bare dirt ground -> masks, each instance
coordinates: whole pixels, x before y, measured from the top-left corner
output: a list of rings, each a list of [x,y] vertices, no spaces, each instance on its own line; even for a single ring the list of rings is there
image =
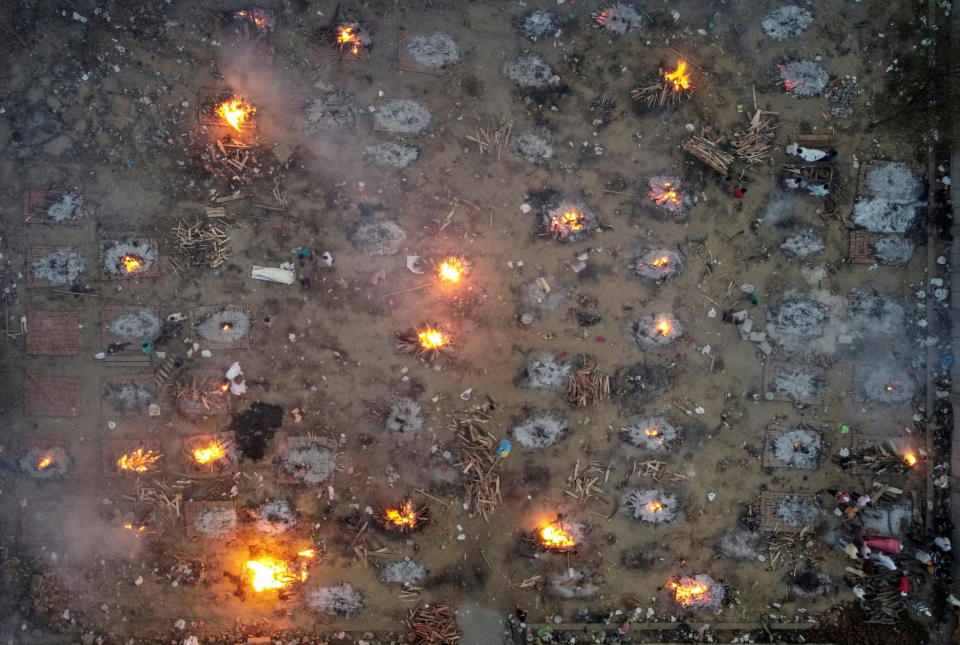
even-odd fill
[[[274,30],[235,36],[220,28],[238,5],[215,2],[74,3],[70,6],[10,1],[6,5],[0,121],[5,312],[0,518],[5,595],[0,633],[12,643],[53,630],[69,640],[100,635],[108,644],[246,632],[397,630],[416,602],[464,607],[465,643],[499,642],[497,617],[526,606],[531,623],[579,620],[621,609],[614,622],[804,622],[852,596],[841,580],[849,560],[834,544],[842,528],[827,489],[867,491],[876,477],[844,473],[830,458],[857,437],[896,438],[921,453],[915,414],[924,403],[926,316],[916,290],[933,299],[923,232],[908,265],[848,263],[848,240],[860,163],[899,159],[926,173],[914,139],[874,124],[888,66],[911,41],[919,16],[896,4],[811,2],[812,24],[798,37],[776,41],[760,24],[777,2],[649,4],[641,29],[619,36],[594,25],[601,3],[367,2],[340,9],[371,28],[372,47],[357,61],[316,39],[338,10],[335,2],[265,2]],[[260,459],[245,458],[218,478],[192,477],[183,438],[228,430],[230,415],[182,415],[172,386],[158,392],[159,416],[123,416],[103,401],[104,379],[158,370],[157,351],[184,358],[173,380],[199,368],[218,376],[239,360],[249,391],[231,399],[235,413],[258,401],[282,407],[282,423]],[[187,352],[212,346],[189,326],[154,347],[152,367],[132,368],[102,361],[101,314],[109,306],[150,306],[162,317],[206,306],[249,308],[247,347]],[[782,123],[771,161],[737,168],[730,184],[678,148],[692,126],[729,134],[744,127],[756,108],[775,112]],[[485,406],[490,434],[514,442],[499,471],[502,501],[486,522],[464,501],[456,421]],[[540,352],[593,359],[611,378],[614,396],[584,409],[571,408],[560,389],[522,388],[524,366]],[[204,88],[227,88],[257,106],[253,171],[217,163],[214,142],[230,131],[197,120]],[[785,144],[801,133],[834,135],[835,209],[815,196],[779,192]],[[786,561],[773,558],[755,517],[762,491],[816,494],[811,541]],[[224,206],[233,255],[222,268],[177,268],[171,230],[178,220],[202,220],[210,207]],[[826,97],[796,98],[783,90],[778,63],[815,57],[835,80],[855,75],[860,92],[849,118],[834,116]],[[278,482],[276,460],[287,437],[319,436],[338,458],[330,480],[301,486]],[[158,278],[105,280],[100,241],[130,234],[159,241]],[[642,111],[630,100],[630,88],[684,56],[691,62],[693,97],[676,110]],[[82,296],[28,284],[30,248],[68,246],[86,259]],[[538,229],[537,194],[550,189],[594,212],[601,227],[580,241],[560,242]],[[458,46],[459,63],[439,75],[397,70],[400,32],[446,32]],[[823,454],[812,470],[764,466],[767,431],[802,425],[821,433]],[[252,591],[243,563],[262,554],[291,560],[305,547],[317,550],[307,578],[283,594]],[[79,352],[65,356],[27,354],[28,330],[41,310],[79,310]],[[23,393],[30,374],[77,377],[80,389],[74,416],[27,416]],[[68,190],[80,195],[90,213],[75,225],[24,223],[22,194],[34,188]],[[820,394],[806,406],[765,398],[764,372],[783,362],[814,366],[822,376]],[[676,496],[683,511],[673,523],[650,526],[627,517],[620,497],[629,490],[651,488]],[[187,506],[192,500],[235,502],[239,524],[218,537],[188,537]],[[580,530],[576,554],[532,554],[520,538],[560,513]],[[667,585],[672,576],[706,574],[726,586],[721,606],[694,611],[677,605]],[[796,294],[814,298],[830,314],[808,337],[776,337],[778,312]],[[396,351],[395,334],[431,322],[452,334],[453,350],[431,362]],[[164,459],[143,477],[116,477],[110,456],[119,439],[155,442]],[[429,508],[430,524],[404,537],[378,528],[372,512],[408,497]],[[560,79],[541,92],[519,89],[503,72],[507,61],[528,50],[541,56]],[[630,446],[620,432],[637,416],[665,417],[679,437],[662,453]],[[62,478],[32,479],[16,463],[40,439],[62,447],[72,463]],[[554,411],[568,424],[564,438],[544,449],[521,446],[512,428],[539,413]],[[890,405],[863,399],[864,381],[882,365],[916,384],[915,396]],[[431,113],[421,133],[385,133],[378,117],[390,99],[414,99]],[[680,253],[686,270],[662,285],[641,278],[631,266],[647,247]],[[636,343],[630,325],[650,313],[673,315],[685,332],[672,344],[652,347]],[[680,215],[666,215],[646,196],[650,176],[678,176],[691,205]],[[623,373],[637,363],[663,367],[671,383],[661,394],[630,400]],[[849,307],[853,290],[884,295],[903,310],[891,320],[856,319]],[[423,426],[398,434],[376,412],[406,397],[421,407]],[[403,170],[376,164],[367,149],[382,141],[417,146],[420,157]],[[562,26],[534,43],[516,27],[520,15],[540,6],[556,13]],[[453,254],[469,259],[472,270],[455,289],[434,284],[430,262]],[[574,469],[597,463],[601,493],[583,502],[566,492]],[[786,580],[809,562],[832,577],[826,588],[800,598]],[[722,317],[743,309],[771,337],[769,357]],[[779,248],[789,236],[809,228],[823,239],[823,252],[800,260]],[[588,598],[565,598],[548,581],[581,570],[598,586]],[[922,515],[926,493],[922,468],[889,478]],[[361,609],[329,613],[322,591],[344,582],[361,595]],[[299,282],[285,285],[250,280],[250,265],[277,266],[294,261]],[[427,570],[409,589],[381,579],[388,566],[408,557]],[[553,154],[536,165],[517,153],[517,141],[526,133],[544,137]],[[256,521],[265,503],[286,500],[296,516],[291,528]],[[129,531],[117,517],[136,500],[154,513],[145,532]],[[404,236],[377,241],[365,230],[384,221],[395,221]],[[672,474],[656,482],[635,464],[653,459]],[[904,562],[915,588],[924,586],[924,569]],[[425,258],[427,274],[407,270],[407,255]],[[137,341],[120,355],[144,356]],[[753,284],[757,305],[740,290]],[[41,388],[41,400],[64,396]]]

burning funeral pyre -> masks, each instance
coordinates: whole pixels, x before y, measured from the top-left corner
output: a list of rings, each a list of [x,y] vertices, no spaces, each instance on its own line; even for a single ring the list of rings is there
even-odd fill
[[[369,49],[372,44],[372,38],[368,29],[358,22],[344,22],[334,26],[334,39],[341,52],[345,52],[357,57],[363,52]]]
[[[635,520],[655,525],[670,523],[678,519],[681,511],[679,502],[676,496],[659,489],[634,489],[626,492],[621,499],[621,504],[624,514]]]
[[[671,592],[675,601],[682,606],[688,608],[716,608],[721,605],[725,597],[725,589],[723,585],[705,574],[699,574],[692,576],[676,576],[668,582],[667,587]]]
[[[671,313],[661,313],[659,314],[651,314],[642,317],[637,321],[631,324],[630,329],[631,335],[640,346],[663,346],[671,343],[683,334],[683,329],[678,320]]]
[[[293,562],[267,555],[257,555],[246,561],[244,566],[250,586],[258,593],[273,590],[277,590],[282,593],[295,583],[304,583],[309,579],[308,562],[315,557],[315,551],[309,547],[300,551],[297,555],[297,559]]]
[[[662,211],[670,215],[679,215],[688,207],[690,201],[681,188],[680,178],[668,176],[652,176],[648,181],[648,198]]]
[[[682,257],[678,252],[660,248],[655,248],[642,251],[638,254],[634,263],[631,267],[642,277],[661,282],[681,274],[684,268]]]
[[[216,118],[216,125],[227,126],[238,132],[243,132],[245,128],[252,126],[252,120],[256,112],[256,107],[241,97],[234,96],[216,104],[213,108],[213,114]]]
[[[858,448],[853,455],[855,462],[860,469],[869,471],[877,474],[892,473],[902,473],[916,466],[919,461],[918,452],[908,447],[894,445],[894,441],[883,441],[879,442],[871,442]]]
[[[148,239],[141,239],[131,238],[124,240],[109,240],[102,243],[101,265],[107,277],[114,278],[132,278],[150,275],[155,275],[155,265],[158,259],[158,249],[155,243]]]
[[[452,339],[449,333],[443,330],[437,325],[426,325],[419,328],[412,328],[404,332],[396,333],[396,346],[399,351],[419,357],[424,357],[430,360],[436,359],[440,354],[452,351]]]
[[[529,537],[537,550],[558,553],[567,553],[573,551],[577,546],[580,540],[576,535],[581,531],[571,523],[564,520],[559,514],[555,520],[541,522]]]
[[[69,470],[71,461],[65,450],[57,445],[45,448],[34,448],[26,452],[19,460],[20,470],[35,479],[55,479],[65,476]]]
[[[674,70],[668,71],[661,68],[657,77],[646,82],[639,83],[631,93],[634,100],[643,104],[648,108],[674,108],[691,97],[694,89],[686,61],[681,59]]]
[[[458,256],[450,256],[439,262],[436,266],[436,277],[440,285],[453,287],[462,284],[472,265],[464,257]]]
[[[402,533],[409,533],[421,528],[428,522],[429,516],[428,508],[424,506],[416,508],[411,500],[407,499],[395,507],[384,507],[378,510],[376,518],[382,527],[388,531]]]
[[[123,473],[142,474],[157,468],[156,465],[163,456],[155,450],[140,447],[129,452],[122,454],[116,459],[115,464],[117,471]]]
[[[862,380],[861,387],[863,396],[866,400],[883,404],[896,404],[908,402],[916,395],[916,384],[912,376],[901,370],[886,366],[881,366],[876,368],[864,369],[865,374]]]
[[[178,407],[183,414],[197,414],[222,412],[229,411],[230,381],[224,378],[215,378],[193,377],[188,380],[184,378],[177,383],[176,396]]]
[[[628,426],[623,428],[624,438],[628,443],[641,449],[653,452],[662,452],[668,449],[673,442],[679,437],[679,430],[665,418],[652,416],[637,418],[630,421]]]
[[[232,469],[236,461],[236,455],[231,433],[201,435],[184,439],[184,451],[189,473],[201,475],[215,475]]]
[[[274,31],[276,22],[272,12],[264,8],[253,6],[229,12],[223,17],[221,30],[229,30],[239,36],[244,36],[248,39],[253,36],[259,36]]]
[[[553,208],[545,209],[541,217],[541,229],[543,233],[563,242],[579,241],[594,231],[598,226],[596,216],[582,204],[565,203]]]

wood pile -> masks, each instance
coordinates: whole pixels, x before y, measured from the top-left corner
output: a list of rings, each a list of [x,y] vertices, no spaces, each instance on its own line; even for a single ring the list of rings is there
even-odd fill
[[[890,473],[903,473],[908,467],[903,458],[889,442],[884,443],[866,446],[854,456],[857,466],[877,474]]]
[[[581,503],[585,503],[595,497],[605,495],[605,490],[599,486],[599,481],[607,482],[610,470],[609,466],[596,461],[586,467],[582,467],[578,458],[573,473],[567,479],[568,488],[563,492],[576,499]]]
[[[210,152],[213,159],[221,163],[231,169],[235,174],[251,168],[254,164],[252,162],[254,150],[256,146],[242,143],[226,136],[225,138],[210,145]]]
[[[204,266],[214,268],[221,267],[231,256],[231,239],[217,224],[201,221],[189,226],[184,220],[179,220],[172,230],[171,237],[176,252],[183,264],[171,258],[172,263],[178,271],[183,272],[184,266]]]
[[[214,380],[208,379],[201,379],[199,380],[194,378],[188,383],[179,383],[177,387],[176,397],[179,399],[184,399],[198,403],[206,410],[212,409],[211,403],[217,405],[216,401],[223,398],[226,392],[220,388]]]
[[[643,84],[638,84],[630,93],[635,102],[644,104],[646,108],[651,109],[674,108],[690,98],[693,92],[692,88],[677,90],[672,82],[664,79],[662,75]]]
[[[865,598],[860,600],[860,605],[867,617],[867,623],[893,624],[899,622],[904,609],[902,597],[895,588],[900,576],[899,572],[884,572],[880,574],[859,578],[856,582],[866,591]]]
[[[610,394],[610,376],[598,368],[596,363],[589,361],[585,361],[580,369],[573,372],[569,375],[566,393],[566,401],[575,408],[583,408],[608,398]]]
[[[490,414],[478,407],[473,409],[467,417],[456,421],[455,426],[461,446],[459,466],[464,477],[464,486],[465,490],[464,503],[471,506],[488,522],[490,515],[502,501],[500,486],[500,478],[498,472],[503,461],[496,452],[497,439],[482,427],[491,419]]]
[[[457,625],[454,612],[448,605],[442,604],[420,606],[412,609],[406,622],[415,638],[413,642],[419,645],[457,645],[462,635]]]
[[[778,113],[760,110],[758,109],[751,119],[750,126],[744,130],[737,131],[734,135],[733,144],[736,156],[749,164],[756,164],[765,162],[770,159],[770,152],[776,141],[776,131],[781,124],[773,119]]]
[[[664,467],[667,462],[651,459],[649,460],[633,462],[632,474],[651,478],[656,484],[663,480],[673,482],[688,481],[688,477],[679,472],[666,470]]]
[[[683,142],[681,148],[689,154],[695,157],[708,166],[727,176],[730,164],[734,161],[734,155],[730,153],[723,151],[720,146],[722,139],[714,141],[700,135],[693,135]]]

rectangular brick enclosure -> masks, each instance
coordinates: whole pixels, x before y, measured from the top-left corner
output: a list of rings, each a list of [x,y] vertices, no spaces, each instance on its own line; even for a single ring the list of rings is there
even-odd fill
[[[437,67],[423,64],[414,59],[409,53],[408,46],[413,39],[421,35],[427,35],[424,33],[402,29],[399,32],[398,57],[398,69],[405,72],[423,73],[438,76],[445,76],[453,73],[456,69],[456,65],[444,67]]]
[[[232,395],[228,389],[224,390],[223,386],[226,382],[224,375],[225,371],[202,369],[195,369],[183,373],[176,386],[177,390],[177,407],[181,414],[192,416],[222,415],[230,413],[232,405]]]
[[[161,452],[159,440],[154,439],[120,438],[109,438],[103,440],[102,449],[102,472],[105,477],[123,477],[133,479],[139,477],[155,477],[163,472],[166,458]],[[135,467],[123,469],[118,462],[125,455],[129,456],[127,462]],[[148,463],[143,463],[142,467],[147,470],[139,470],[135,468],[141,464],[137,457],[145,456]]]
[[[880,239],[891,238],[905,239],[905,235],[897,233],[881,233],[862,230],[853,230],[849,232],[848,247],[848,258],[852,263],[861,264],[880,264],[874,252],[874,246]],[[908,261],[902,262],[883,262],[884,266],[904,266]]]
[[[160,320],[158,307],[149,306],[130,306],[108,305],[101,310],[101,342],[105,345],[116,343],[131,342],[131,350],[143,340],[152,339],[159,333]],[[138,328],[148,332],[155,329],[147,338],[134,332]]]
[[[24,379],[24,413],[33,416],[47,416],[76,417],[79,413],[78,409],[81,390],[81,378],[53,375],[42,375],[27,372]]]
[[[187,538],[223,537],[233,532],[237,523],[237,510],[235,501],[199,501],[189,500],[185,503],[184,517]],[[210,523],[211,529],[216,524],[217,531],[212,533],[203,530],[204,522],[203,518],[205,514],[215,514],[225,521],[218,523]],[[229,521],[232,517],[232,528]]]
[[[23,212],[24,224],[78,225],[85,219],[86,214],[83,208],[79,207],[71,211],[68,207],[64,209],[64,215],[60,217],[51,216],[51,206],[64,197],[69,198],[69,194],[62,191],[36,188],[30,188],[23,192]],[[60,209],[53,209],[54,214]]]
[[[26,338],[26,349],[28,354],[35,355],[68,356],[79,354],[80,344],[80,310],[29,310],[27,315],[28,327]]]
[[[237,449],[235,444],[233,432],[218,432],[220,433],[202,434],[183,438],[181,455],[182,465],[182,472],[186,473],[188,477],[205,479],[232,476],[238,469]],[[198,460],[196,451],[208,451],[213,448],[222,451],[222,456],[211,459],[205,463]]]
[[[247,306],[227,304],[196,307],[190,314],[191,328],[199,337],[199,341],[204,348],[211,349],[248,349],[250,344],[251,310]]]
[[[764,531],[773,531],[785,533],[801,532],[804,528],[812,531],[818,509],[815,497],[812,493],[780,493],[762,490],[760,500],[760,529]]]
[[[101,410],[104,417],[134,417],[147,416],[149,406],[157,401],[159,389],[150,374],[127,375],[106,377],[102,378],[101,397]]]
[[[83,281],[89,273],[88,261],[76,248],[68,246],[59,247],[47,246],[29,247],[26,252],[26,284],[28,288],[48,287],[67,289],[76,281]]]
[[[817,365],[768,360],[763,367],[763,385],[764,399],[770,401],[788,402],[806,405],[822,404],[826,383],[823,369]],[[804,387],[808,383],[810,387]]]

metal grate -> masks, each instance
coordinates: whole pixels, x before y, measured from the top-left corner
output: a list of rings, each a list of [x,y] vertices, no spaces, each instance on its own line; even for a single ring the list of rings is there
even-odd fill
[[[24,380],[24,411],[26,415],[35,416],[47,416],[76,417],[79,413],[78,409],[81,390],[81,379],[74,377],[43,375],[27,373]]]
[[[764,531],[775,531],[785,533],[799,532],[805,529],[812,529],[816,515],[819,513],[814,495],[809,493],[779,493],[762,490],[760,500],[760,529]],[[779,505],[791,499],[796,498],[797,502],[805,508],[809,508],[810,512],[807,519],[796,521],[785,520],[779,516],[777,510]]]
[[[851,262],[861,264],[880,264],[875,256],[873,248],[876,243],[880,240],[886,238],[894,237],[902,239],[906,238],[905,234],[895,233],[882,233],[863,230],[854,230],[849,232],[848,253],[848,258]],[[909,262],[903,262],[901,263],[883,263],[887,266],[902,266]]]
[[[904,163],[906,162],[886,161],[871,161],[862,164],[859,168],[856,197],[870,197],[874,196],[866,181],[867,174],[872,171],[898,163]],[[921,175],[912,164],[907,163],[919,176]]]
[[[28,326],[26,337],[26,350],[29,355],[70,356],[79,354],[80,342],[80,310],[28,310],[27,316]]]
[[[821,405],[826,388],[823,368],[811,364],[795,363],[769,360],[763,365],[763,382],[764,400],[794,403],[799,403],[805,405]],[[783,394],[776,392],[773,388],[777,376],[787,370],[802,370],[813,372],[816,379],[821,385],[816,395],[810,399],[797,401]],[[771,394],[773,398],[766,398]]]

